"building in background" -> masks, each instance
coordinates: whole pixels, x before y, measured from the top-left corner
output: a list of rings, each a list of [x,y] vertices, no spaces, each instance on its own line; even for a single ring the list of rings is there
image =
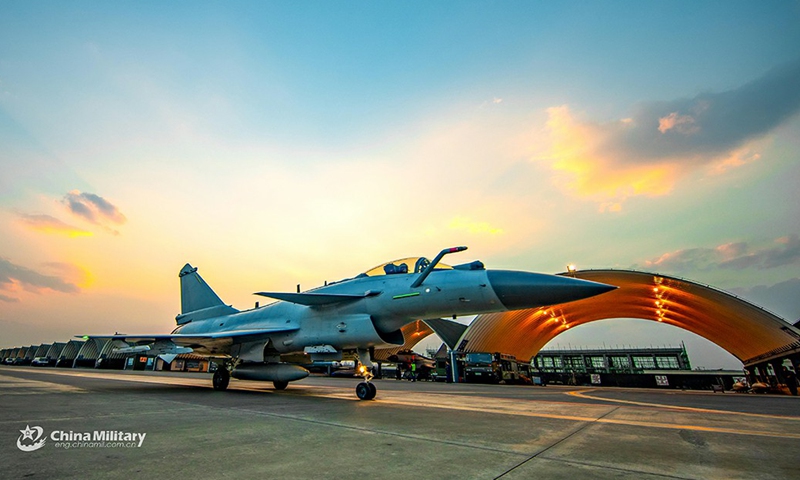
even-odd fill
[[[627,387],[705,389],[711,390],[722,389],[728,390],[733,388],[734,383],[746,381],[744,371],[734,370],[692,370],[690,361],[684,345],[677,347],[625,348],[593,349],[567,349],[541,350],[531,361],[532,375],[540,377],[543,384],[552,383],[570,385],[597,385]]]

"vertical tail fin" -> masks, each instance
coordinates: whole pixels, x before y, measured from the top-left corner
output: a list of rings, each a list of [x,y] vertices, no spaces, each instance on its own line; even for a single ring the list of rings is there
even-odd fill
[[[197,268],[187,263],[181,270],[179,274],[181,289],[181,314],[176,317],[177,324],[181,325],[189,322],[195,320],[239,312],[229,305],[225,305],[218,295],[213,291],[197,272]]]

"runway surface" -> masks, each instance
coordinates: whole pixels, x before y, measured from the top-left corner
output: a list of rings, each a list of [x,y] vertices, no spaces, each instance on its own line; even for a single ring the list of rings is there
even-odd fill
[[[692,479],[725,478],[800,478],[800,398],[794,397],[682,391],[550,386],[544,387],[460,384],[377,380],[378,396],[375,401],[358,401],[353,392],[358,379],[311,377],[278,392],[268,383],[232,380],[228,392],[212,391],[210,375],[167,372],[133,372],[0,366],[0,462],[3,478],[100,478],[134,476],[224,478],[377,478],[386,479],[669,478]],[[71,441],[69,436],[92,435],[96,432],[146,433],[139,446],[134,442]],[[23,451],[16,445],[30,446],[36,438],[33,427],[41,427],[45,444],[34,451]]]

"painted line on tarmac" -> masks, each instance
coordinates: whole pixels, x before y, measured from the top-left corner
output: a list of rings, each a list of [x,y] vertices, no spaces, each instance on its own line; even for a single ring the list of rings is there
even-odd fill
[[[177,377],[171,378],[133,374],[125,374],[125,375],[94,372],[64,371],[37,371],[31,372],[42,374],[96,379],[134,382],[139,383],[164,384],[179,386],[204,386],[206,382],[200,380]],[[207,386],[211,386],[210,381]]]
[[[703,413],[744,416],[785,420],[796,421],[800,421],[800,417],[765,414],[720,410],[697,407],[678,406],[674,405],[632,401],[633,400],[612,399],[598,396],[588,395],[587,392],[595,391],[595,389],[565,392],[565,394],[588,400],[595,400],[626,404],[640,406],[653,407],[678,410],[696,413]]]
[[[500,404],[487,407],[451,403],[445,404],[421,399],[419,394],[414,394],[409,400],[380,396],[373,403],[379,405],[396,405],[426,408],[436,408],[483,413],[511,415],[581,422],[631,426],[677,430],[689,430],[713,433],[782,438],[789,439],[800,439],[800,433],[790,433],[762,430],[747,430],[741,429],[682,424],[674,424],[659,422],[604,418],[608,412],[596,417],[581,415],[566,415],[528,411],[517,408],[503,408]],[[338,394],[320,394],[314,396],[336,398],[344,400],[359,401],[350,395]],[[707,413],[702,411],[694,413]]]
[[[0,375],[0,396],[7,395],[26,395],[52,393],[86,393],[86,390],[73,386],[50,382],[26,379],[10,376]]]
[[[572,437],[583,431],[591,425],[591,423],[585,423],[576,429],[532,455],[525,460],[512,467],[501,474],[496,476],[494,480],[497,480],[503,477],[520,467],[561,444],[567,441]],[[614,409],[610,410],[596,420],[595,422],[611,414],[622,407],[615,407]]]
[[[178,386],[208,388],[212,388],[211,378],[189,378],[177,376],[166,376],[131,373],[103,373],[96,371],[80,371],[68,370],[62,371],[52,370],[26,369],[16,368],[27,373],[85,378],[137,383],[156,384],[171,386]],[[235,384],[235,390],[242,390],[264,392],[275,391],[270,387],[266,387],[268,382],[247,381],[237,380]],[[336,389],[340,387],[320,386],[313,386],[313,388],[326,389]],[[64,388],[72,388],[83,391],[87,391],[76,387],[68,387]],[[7,377],[17,379],[19,377]],[[26,380],[32,382],[38,381]]]

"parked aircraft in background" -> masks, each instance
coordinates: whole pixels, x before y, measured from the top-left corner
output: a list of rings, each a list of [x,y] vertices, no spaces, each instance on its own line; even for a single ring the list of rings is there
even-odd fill
[[[117,345],[116,353],[146,353],[168,357],[189,352],[221,358],[222,368],[218,368],[213,377],[213,388],[225,391],[231,378],[272,381],[277,390],[285,389],[289,382],[305,378],[309,372],[300,365],[286,361],[292,354],[305,354],[313,361],[341,361],[344,352],[353,353],[361,365],[359,369],[365,380],[356,386],[356,395],[363,400],[375,398],[376,388],[372,382],[370,349],[404,344],[401,327],[416,320],[486,313],[537,307],[582,299],[616,289],[609,285],[567,277],[518,271],[486,270],[480,261],[450,267],[439,262],[445,255],[463,251],[466,247],[444,249],[431,261],[423,257],[405,259],[384,264],[356,276],[301,293],[261,292],[255,293],[279,301],[242,312],[222,301],[191,265],[186,264],[179,273],[181,288],[181,313],[175,318],[178,326],[171,334],[84,336],[88,338],[110,339]]]

